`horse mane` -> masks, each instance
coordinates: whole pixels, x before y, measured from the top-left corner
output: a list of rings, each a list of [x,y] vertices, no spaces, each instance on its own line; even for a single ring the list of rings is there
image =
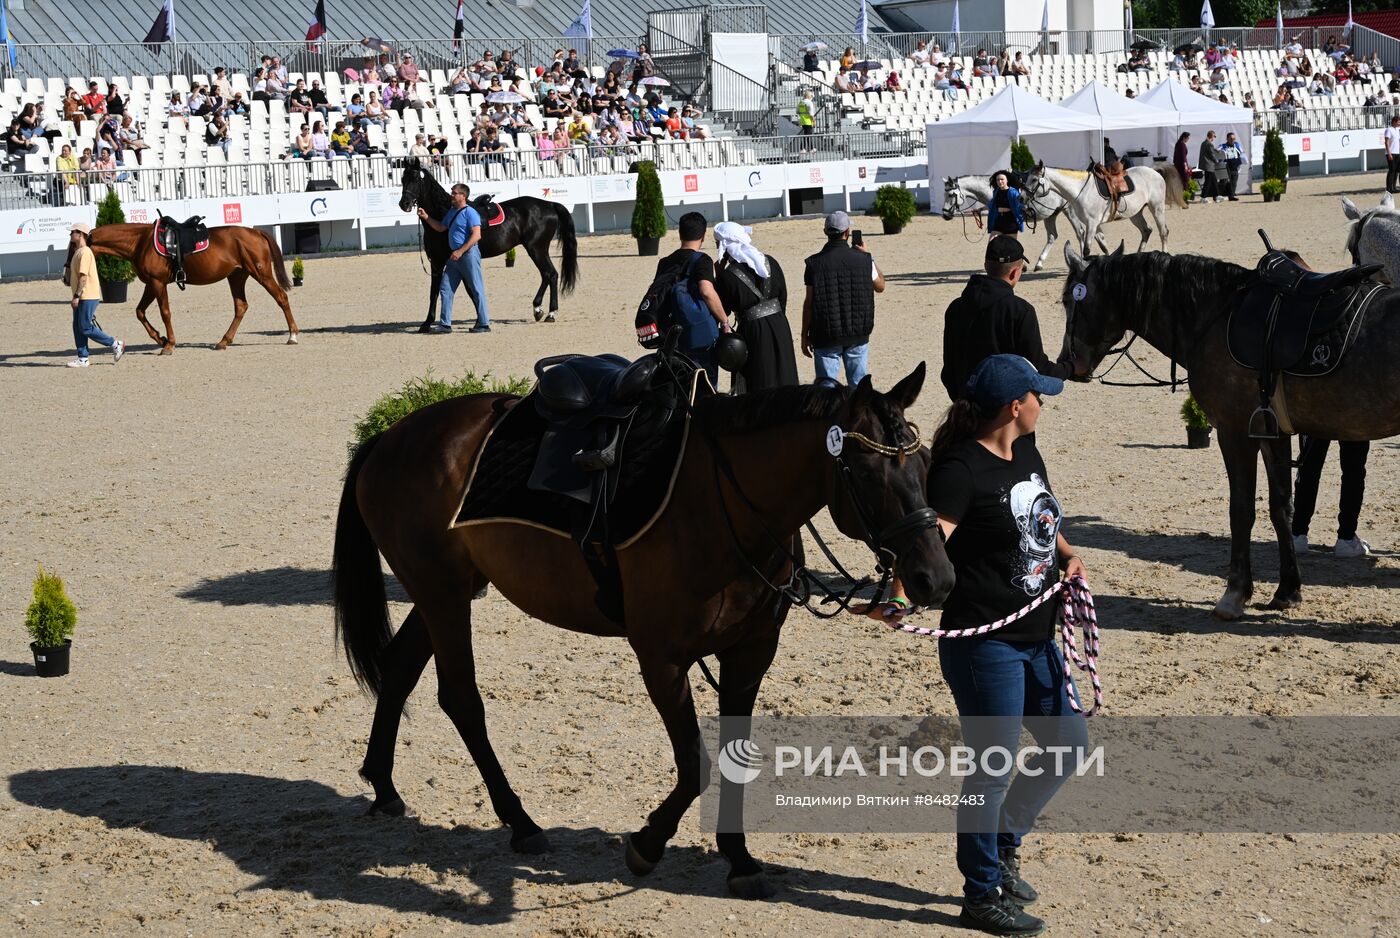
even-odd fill
[[[1215,307],[1224,303],[1251,276],[1252,270],[1230,262],[1195,254],[1175,254],[1153,251],[1095,258],[1088,263],[1097,276],[1090,289],[1106,291],[1109,300],[1126,309],[1144,310],[1160,308],[1165,297],[1172,297],[1175,302],[1202,307]],[[1071,302],[1073,285],[1083,279],[1072,275],[1066,279],[1062,300],[1067,309]]]
[[[440,220],[451,207],[451,196],[443,187],[429,168],[420,165],[419,170],[420,181],[419,186],[419,200],[433,217]]]
[[[767,429],[778,425],[806,419],[822,419],[835,416],[849,399],[852,390],[846,387],[831,388],[817,385],[799,385],[766,389],[741,395],[716,395],[698,400],[695,409],[695,418],[699,426],[716,435],[725,435]]]

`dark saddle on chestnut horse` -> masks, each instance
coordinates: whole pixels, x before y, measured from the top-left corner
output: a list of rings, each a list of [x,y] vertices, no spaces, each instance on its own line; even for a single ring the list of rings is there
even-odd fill
[[[688,362],[663,350],[633,362],[616,355],[560,355],[540,360],[535,367],[538,382],[533,390],[498,421],[480,454],[454,525],[488,521],[516,521],[545,527],[574,538],[599,588],[594,600],[609,619],[622,622],[623,603],[615,550],[645,530],[666,504],[686,440],[689,408],[699,387],[708,388]]]
[[[170,259],[173,267],[177,286],[183,290],[186,284],[186,279],[183,261],[186,256],[204,251],[208,248],[210,241],[209,229],[203,222],[203,216],[192,216],[183,222],[161,215],[154,224],[154,245],[158,254]]]
[[[1263,229],[1259,231],[1268,252],[1258,262],[1253,280],[1236,297],[1227,325],[1227,345],[1236,364],[1259,372],[1260,406],[1252,415],[1249,428],[1251,437],[1270,439],[1279,436],[1280,425],[1272,403],[1279,373],[1302,377],[1326,376],[1336,369],[1350,347],[1375,296],[1386,287],[1370,278],[1382,265],[1359,266],[1330,273],[1318,273],[1301,266],[1284,252],[1274,249]]]
[[[505,220],[505,212],[502,206],[494,200],[494,195],[486,194],[470,201],[470,205],[476,211],[484,226],[491,227],[499,225]]]

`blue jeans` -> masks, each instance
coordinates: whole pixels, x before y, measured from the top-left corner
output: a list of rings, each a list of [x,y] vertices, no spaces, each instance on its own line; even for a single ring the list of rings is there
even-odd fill
[[[816,378],[814,383],[830,387],[838,386],[837,376],[843,364],[847,386],[854,387],[868,374],[868,343],[854,346],[839,346],[813,349]]]
[[[465,284],[467,294],[472,300],[476,308],[478,324],[489,327],[490,321],[483,279],[479,249],[474,248],[455,261],[449,258],[445,266],[440,291],[440,320],[442,324],[450,327],[453,322],[452,317],[453,299],[458,286]]]
[[[94,317],[101,300],[82,300],[74,311],[73,322],[73,331],[78,357],[83,360],[89,358],[89,340],[104,346],[110,347],[114,345],[115,340],[99,328]]]
[[[1063,658],[1056,642],[1006,642],[991,638],[941,639],[939,643],[940,666],[945,680],[953,694],[962,722],[965,743],[980,752],[990,746],[1002,746],[1016,754],[1024,717],[1038,718],[1024,724],[1039,746],[1088,747],[1088,736],[1084,718],[1070,709]],[[969,901],[984,900],[1001,885],[997,851],[1018,848],[1023,837],[1066,779],[1056,775],[1054,754],[1025,759],[1026,768],[1046,770],[1039,774],[984,774],[979,758],[977,771],[964,779],[962,796],[983,796],[984,806],[959,806],[956,862],[965,879],[964,892]],[[1065,756],[1065,764],[1072,772],[1076,757]],[[968,721],[969,717],[1002,717],[1007,719]]]

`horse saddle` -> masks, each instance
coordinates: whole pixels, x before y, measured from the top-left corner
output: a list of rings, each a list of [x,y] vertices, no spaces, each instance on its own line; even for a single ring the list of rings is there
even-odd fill
[[[513,521],[545,527],[574,539],[598,587],[595,602],[612,621],[622,621],[622,590],[614,549],[640,534],[665,507],[674,473],[682,455],[688,425],[687,406],[700,386],[692,365],[663,351],[632,362],[617,355],[560,355],[536,363],[537,386],[496,423],[478,459],[453,526],[473,523]]]
[[[1122,161],[1111,164],[1091,163],[1090,169],[1101,197],[1115,203],[1118,199],[1135,191],[1135,185],[1127,173]]]
[[[1274,249],[1261,229],[1267,251],[1257,264],[1253,280],[1240,291],[1232,307],[1227,326],[1227,346],[1236,364],[1259,372],[1260,405],[1250,420],[1250,435],[1259,438],[1276,438],[1281,427],[1271,405],[1280,372],[1299,377],[1320,377],[1335,371],[1357,334],[1372,301],[1385,285],[1370,279],[1381,265],[1360,266],[1329,273],[1311,272],[1281,251]]]
[[[175,280],[178,287],[184,289],[186,281],[183,260],[185,256],[201,252],[209,247],[210,239],[209,230],[203,222],[203,216],[191,216],[182,223],[162,214],[154,224],[154,245],[158,254],[170,259],[175,271]]]
[[[502,223],[505,219],[505,212],[502,206],[494,201],[493,195],[487,194],[471,200],[470,204],[486,226],[493,227]]]

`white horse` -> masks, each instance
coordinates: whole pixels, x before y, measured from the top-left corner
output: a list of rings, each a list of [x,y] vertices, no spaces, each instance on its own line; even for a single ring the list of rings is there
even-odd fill
[[[945,203],[941,215],[946,220],[951,220],[960,214],[965,215],[975,210],[975,204],[979,203],[984,207],[989,206],[992,195],[992,187],[988,178],[972,175],[956,177],[944,177]],[[1065,200],[1053,191],[1035,197],[1026,190],[1022,190],[1023,204],[1028,216],[1033,215],[1046,229],[1047,241],[1035,263],[1033,270],[1039,270],[1054,246],[1058,243],[1057,220],[1065,209]],[[1079,228],[1074,228],[1082,243],[1083,238]]]
[[[1056,193],[1066,201],[1065,210],[1080,237],[1081,251],[1086,254],[1091,250],[1090,241],[1096,242],[1105,253],[1109,252],[1101,230],[1111,211],[1111,202],[1100,194],[1092,174],[1082,171],[1046,168],[1042,161],[1027,177],[1026,188],[1037,198]],[[1135,190],[1119,196],[1116,217],[1128,217],[1142,236],[1137,251],[1142,251],[1150,239],[1151,230],[1143,212],[1150,211],[1161,239],[1163,252],[1167,250],[1168,229],[1165,218],[1167,201],[1185,208],[1184,192],[1175,168],[1133,167],[1126,172]]]
[[[1342,198],[1344,213],[1352,221],[1346,246],[1355,265],[1382,264],[1384,277],[1393,285],[1400,284],[1400,211],[1395,209],[1391,195],[1387,193],[1377,206],[1362,213],[1349,198]]]

